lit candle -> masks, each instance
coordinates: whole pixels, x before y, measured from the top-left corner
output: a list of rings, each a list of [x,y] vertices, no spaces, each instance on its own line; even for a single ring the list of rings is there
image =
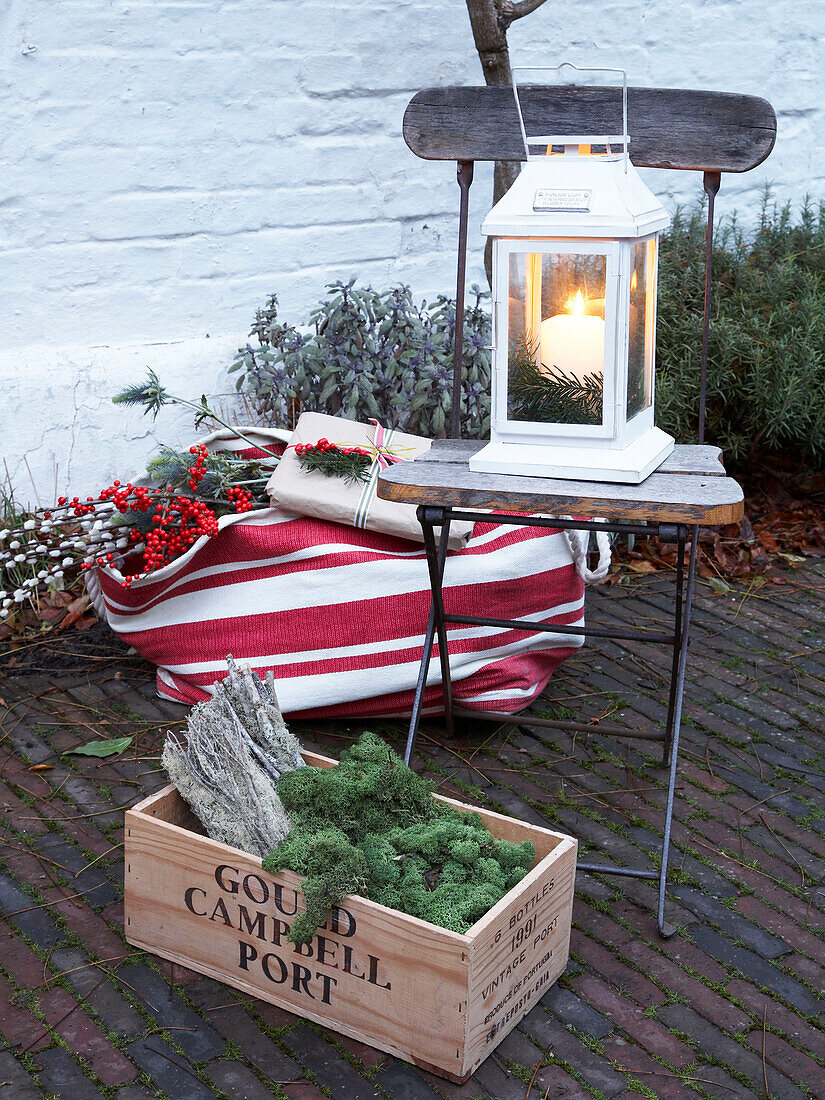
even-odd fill
[[[569,377],[573,376],[582,381],[586,375],[601,375],[604,367],[605,323],[600,317],[587,315],[585,311],[585,300],[580,290],[567,303],[568,313],[549,317],[541,322],[540,333],[541,366],[544,373],[548,374],[555,369]]]

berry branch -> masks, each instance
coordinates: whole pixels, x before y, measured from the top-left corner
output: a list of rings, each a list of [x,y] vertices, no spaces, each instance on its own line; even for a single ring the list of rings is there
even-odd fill
[[[95,497],[59,497],[56,506],[32,513],[22,522],[0,529],[0,620],[8,619],[14,608],[45,586],[61,584],[64,578],[95,568],[134,562],[133,571],[124,575],[123,588],[167,565],[189,549],[199,538],[216,536],[220,516],[231,513],[242,514],[269,503],[264,488],[269,475],[260,471],[266,460],[248,460],[224,453],[211,456],[203,443],[180,455],[167,447],[149,465],[150,475],[161,485],[149,486],[115,481]],[[239,473],[251,475],[238,484],[231,479]]]
[[[294,449],[300,465],[304,470],[320,472],[328,477],[339,477],[350,483],[367,482],[374,455],[366,449],[359,447],[343,447],[329,442],[325,437],[314,444],[296,444]]]

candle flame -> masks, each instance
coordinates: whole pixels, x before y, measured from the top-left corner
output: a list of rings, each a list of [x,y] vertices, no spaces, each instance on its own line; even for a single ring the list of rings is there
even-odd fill
[[[574,316],[582,316],[585,312],[585,300],[580,289],[575,296],[570,298],[566,305],[567,311]]]
[[[636,269],[634,268],[631,279],[630,287],[631,291],[636,291],[638,282]]]

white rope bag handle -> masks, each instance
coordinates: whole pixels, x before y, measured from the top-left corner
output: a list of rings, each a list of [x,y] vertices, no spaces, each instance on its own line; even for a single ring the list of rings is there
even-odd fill
[[[612,554],[611,545],[608,533],[600,530],[595,532],[599,558],[595,570],[588,567],[587,554],[590,532],[574,529],[566,529],[563,531],[571,553],[577,573],[586,584],[594,584],[604,579],[610,568]],[[571,519],[571,516],[563,516],[564,519]]]

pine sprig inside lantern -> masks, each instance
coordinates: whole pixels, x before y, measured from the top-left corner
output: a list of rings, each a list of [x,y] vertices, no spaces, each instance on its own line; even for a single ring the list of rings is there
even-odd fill
[[[350,483],[367,482],[374,455],[369,450],[359,447],[339,446],[323,438],[314,444],[297,444],[294,449],[300,465],[305,470],[319,472],[329,477],[339,477]]]
[[[600,374],[588,374],[581,380],[574,376],[566,374],[555,366],[538,365],[538,343],[522,336],[509,357],[509,378],[510,418],[522,421],[536,421],[544,423],[567,423],[581,425],[596,425],[602,422],[603,381]]]

